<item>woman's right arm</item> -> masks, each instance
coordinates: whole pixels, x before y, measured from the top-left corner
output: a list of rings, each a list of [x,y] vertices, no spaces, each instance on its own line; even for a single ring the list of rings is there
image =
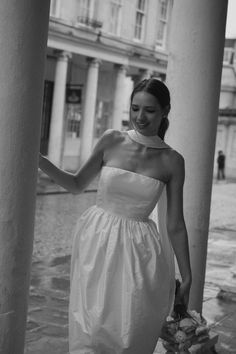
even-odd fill
[[[115,144],[124,139],[121,133],[117,131],[110,129],[105,132],[100,138],[97,143],[91,155],[87,161],[75,174],[64,171],[56,166],[48,159],[40,154],[39,157],[39,167],[48,175],[58,184],[70,192],[75,194],[80,193],[84,190],[95,177],[99,172],[102,166],[103,162],[103,155],[106,148]]]
[[[44,172],[57,184],[61,186],[67,190],[72,193],[76,193],[75,189],[76,185],[74,179],[74,174],[65,171],[61,169],[56,166],[47,158],[40,153],[39,156],[39,168]]]

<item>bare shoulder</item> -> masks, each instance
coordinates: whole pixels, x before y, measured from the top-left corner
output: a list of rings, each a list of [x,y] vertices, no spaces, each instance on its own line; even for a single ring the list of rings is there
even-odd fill
[[[185,170],[185,162],[183,157],[180,153],[173,149],[169,149],[165,151],[163,158],[164,158],[164,162],[168,171],[169,176],[171,181],[176,180],[184,180]]]
[[[109,129],[105,131],[101,137],[101,139],[105,144],[112,145],[117,143],[125,139],[123,132],[122,132],[118,130],[113,129]]]
[[[182,169],[184,166],[184,159],[182,155],[178,152],[175,150],[171,149],[170,152],[169,156],[171,165],[176,169],[176,168],[178,169]]]
[[[121,131],[113,129],[107,129],[101,136],[98,141],[95,147],[95,151],[104,151],[108,148],[113,146],[118,143],[124,140],[124,136]]]
[[[123,137],[123,132],[115,129],[107,129],[103,134],[101,137],[101,138],[106,139],[116,139],[122,137]]]

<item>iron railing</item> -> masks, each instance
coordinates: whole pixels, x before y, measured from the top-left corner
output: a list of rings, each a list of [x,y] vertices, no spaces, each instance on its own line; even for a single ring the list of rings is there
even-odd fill
[[[77,20],[79,24],[82,24],[95,29],[100,28],[101,28],[103,24],[102,22],[95,19],[93,19],[89,17],[86,17],[81,16],[77,17]]]

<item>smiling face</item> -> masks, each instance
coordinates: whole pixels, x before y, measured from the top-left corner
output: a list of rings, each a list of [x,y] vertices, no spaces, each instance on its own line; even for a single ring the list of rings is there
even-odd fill
[[[148,136],[157,135],[162,119],[165,114],[164,110],[160,105],[156,97],[149,93],[144,91],[140,91],[135,94],[131,103],[130,112],[130,119],[133,126],[135,130],[136,130],[142,134]]]

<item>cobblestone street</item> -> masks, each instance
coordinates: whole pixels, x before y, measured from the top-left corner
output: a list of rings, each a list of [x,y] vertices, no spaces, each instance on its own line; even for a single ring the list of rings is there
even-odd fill
[[[91,192],[87,192],[80,195],[65,194],[61,189],[58,194],[52,194],[59,191],[40,186],[37,198],[35,229],[35,235],[29,305],[25,354],[68,354],[68,307],[70,263],[71,243],[76,222],[81,213],[95,202],[96,194],[94,190],[96,186],[96,182],[90,188]],[[208,254],[205,291],[204,298],[204,315],[220,336],[217,348],[219,354],[236,353],[236,337],[233,338],[236,329],[235,325],[236,307],[232,300],[236,300],[236,273],[235,269],[236,249],[236,227],[235,223],[236,197],[236,183],[214,183],[213,189]],[[227,319],[228,334],[221,319]],[[222,298],[218,300],[217,295]]]

